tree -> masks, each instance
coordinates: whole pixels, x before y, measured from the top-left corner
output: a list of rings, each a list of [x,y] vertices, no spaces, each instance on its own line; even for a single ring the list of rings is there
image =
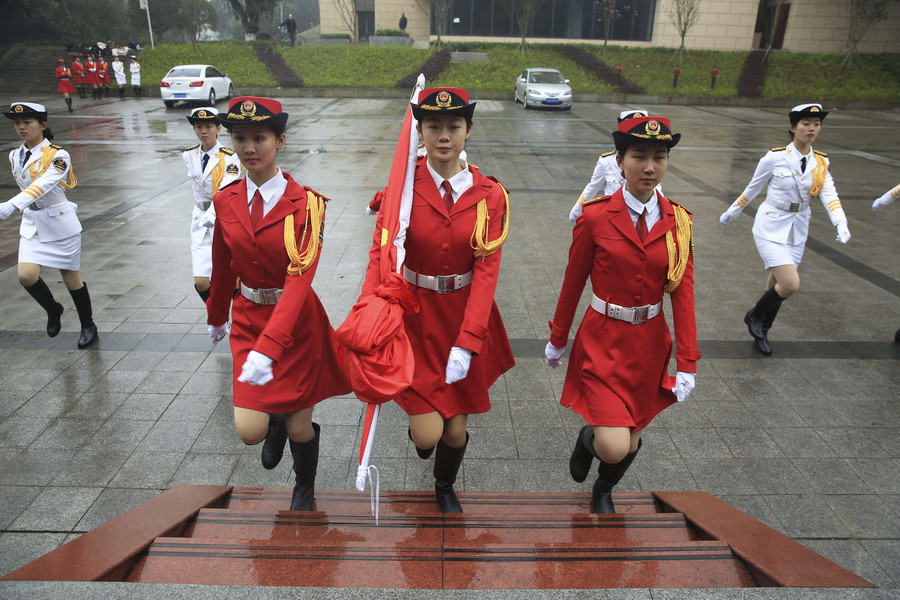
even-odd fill
[[[230,6],[235,17],[239,19],[244,27],[246,40],[250,40],[255,39],[256,35],[259,31],[259,25],[261,20],[272,15],[279,0],[229,0]]]
[[[637,9],[627,5],[623,6],[622,10],[617,9],[617,0],[595,0],[594,6],[599,8],[600,16],[596,19],[603,25],[604,41],[602,49],[601,56],[605,58],[605,51],[612,29],[613,22],[624,15],[623,11],[630,14],[635,18],[638,14]]]
[[[201,30],[205,27],[212,29],[217,29],[219,21],[215,8],[209,0],[182,0],[179,4],[180,27],[190,40],[191,42],[195,42]]]
[[[528,29],[532,22],[535,13],[538,6],[542,0],[508,0],[512,3],[511,7],[514,14],[521,37],[519,48],[520,52],[524,52],[527,48],[526,37]]]
[[[359,31],[357,5],[356,0],[331,0],[337,9],[339,14],[346,29],[350,33],[352,43],[358,40]]]
[[[442,42],[442,35],[446,33],[446,29],[448,22],[448,17],[451,0],[416,0],[419,6],[426,10],[425,11],[433,14],[437,36],[437,49],[440,53]]]
[[[858,44],[872,25],[886,18],[891,4],[895,4],[898,0],[848,0],[849,16],[848,50],[841,64],[841,68],[851,64],[853,55],[856,53]]]
[[[677,58],[683,58],[685,50],[685,38],[689,30],[696,24],[699,19],[700,13],[700,0],[672,0],[669,15],[672,23],[676,28],[680,37],[680,46],[673,57],[673,61]]]

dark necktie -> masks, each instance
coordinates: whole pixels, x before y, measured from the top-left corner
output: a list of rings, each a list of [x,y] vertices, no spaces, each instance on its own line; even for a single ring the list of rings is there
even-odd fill
[[[32,154],[30,150],[26,150],[26,151],[22,157],[21,162],[21,166],[23,166],[27,162],[31,155]]]
[[[251,224],[254,230],[257,229],[263,218],[263,199],[258,189],[257,188],[252,200],[250,214]]]
[[[640,214],[637,220],[636,225],[636,229],[639,239],[643,242],[648,232],[646,221],[646,208]]]
[[[201,159],[201,171],[204,173],[207,166],[209,160],[209,156],[207,153],[203,153]]]
[[[801,174],[805,172],[805,169],[807,161],[807,157],[805,156],[803,157],[802,157],[800,162],[801,170]]]
[[[444,190],[444,193],[442,197],[446,206],[448,214],[452,208],[454,204],[452,196],[452,189],[450,184],[448,180],[444,180],[441,185],[442,190]]]

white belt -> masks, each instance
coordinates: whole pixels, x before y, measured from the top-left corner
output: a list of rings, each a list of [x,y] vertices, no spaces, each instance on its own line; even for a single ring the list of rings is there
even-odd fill
[[[453,292],[470,284],[472,280],[473,271],[458,275],[448,275],[444,276],[440,275],[435,276],[418,274],[404,265],[403,268],[403,276],[405,280],[414,285],[437,292],[441,294]]]
[[[210,201],[195,201],[195,206],[201,210],[204,211],[208,210],[210,206],[212,203],[211,199]]]
[[[247,299],[255,303],[265,305],[273,305],[277,303],[283,292],[283,289],[277,288],[257,289],[251,288],[242,283],[240,286],[241,294]]]
[[[662,306],[662,301],[652,305],[646,305],[635,307],[625,307],[605,302],[592,293],[591,307],[598,312],[610,318],[624,321],[633,324],[640,324],[650,320],[660,314]]]
[[[796,213],[806,209],[809,205],[809,201],[794,202],[790,202],[767,198],[765,202],[775,207],[788,212]]]

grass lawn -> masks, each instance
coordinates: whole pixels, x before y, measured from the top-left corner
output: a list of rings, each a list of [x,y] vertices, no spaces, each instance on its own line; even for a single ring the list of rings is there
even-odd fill
[[[156,85],[172,66],[182,64],[210,64],[227,74],[231,78],[238,94],[242,86],[263,87],[276,87],[277,83],[274,77],[257,57],[254,49],[250,44],[238,41],[225,41],[209,43],[199,43],[195,46],[188,44],[161,44],[152,49],[142,49],[139,59],[141,65],[143,85]]]
[[[434,52],[430,50],[422,50],[399,46],[310,45],[299,47],[280,47],[279,51],[288,65],[303,79],[305,85],[309,87],[360,87],[393,88],[400,79],[423,64]]]
[[[812,101],[835,100],[883,100],[900,98],[900,56],[893,54],[866,54],[854,56],[852,65],[842,70],[840,66],[844,54],[808,54],[774,53],[770,55],[763,96],[769,98],[803,98]],[[804,90],[799,96],[797,90]]]

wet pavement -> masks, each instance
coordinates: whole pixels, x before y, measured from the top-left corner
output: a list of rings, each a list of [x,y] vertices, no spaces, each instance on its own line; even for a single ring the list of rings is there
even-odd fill
[[[769,336],[776,353],[769,359],[754,355],[742,316],[763,290],[765,276],[750,233],[754,203],[728,230],[719,228],[717,217],[743,189],[766,148],[786,143],[786,109],[698,106],[644,106],[668,117],[684,138],[673,151],[663,190],[694,212],[698,335],[702,353],[694,396],[662,413],[646,431],[643,452],[617,488],[623,491],[705,490],[882,587],[886,598],[900,589],[900,417],[898,398],[900,346],[891,342],[900,322],[900,204],[873,214],[871,201],[900,182],[900,113],[833,110],[815,147],[828,153],[853,237],[847,246],[838,245],[822,204],[815,203],[799,293],[785,303]],[[292,486],[288,460],[270,473],[259,466],[259,447],[245,448],[233,431],[228,349],[209,350],[203,306],[192,288],[188,234],[191,194],[179,151],[194,140],[185,108],[166,110],[158,98],[76,102],[72,116],[55,96],[46,99],[57,142],[70,151],[80,185],[70,193],[83,224],[82,278],[89,284],[102,341],[94,350],[76,351],[78,319],[57,271],[44,270],[43,276],[66,309],[59,337],[45,337],[43,312],[18,285],[15,271],[18,217],[0,223],[0,460],[0,575],[5,573],[180,483],[281,487]],[[496,296],[518,364],[492,388],[492,411],[470,418],[471,441],[457,486],[462,491],[590,491],[568,478],[567,459],[580,418],[557,404],[565,371],[544,367],[542,355],[571,240],[567,212],[589,178],[598,154],[609,149],[619,104],[577,103],[571,112],[525,111],[510,101],[479,100],[468,150],[471,162],[506,183],[511,193],[511,226]],[[358,297],[374,222],[364,206],[386,182],[404,100],[299,98],[284,101],[290,116],[287,144],[277,161],[292,177],[332,198],[327,210],[324,248],[314,286],[336,327]],[[363,405],[352,396],[326,400],[314,412],[323,432],[317,488],[352,488]],[[380,421],[373,457],[385,489],[430,490],[431,462],[415,458],[402,411],[388,403]],[[659,591],[635,590],[609,594],[610,598],[663,598]],[[1,172],[0,185],[8,198],[18,191],[8,171]],[[8,123],[0,138],[7,150],[18,143]],[[95,592],[77,586],[71,592],[88,597]],[[29,587],[3,587],[26,596]]]

